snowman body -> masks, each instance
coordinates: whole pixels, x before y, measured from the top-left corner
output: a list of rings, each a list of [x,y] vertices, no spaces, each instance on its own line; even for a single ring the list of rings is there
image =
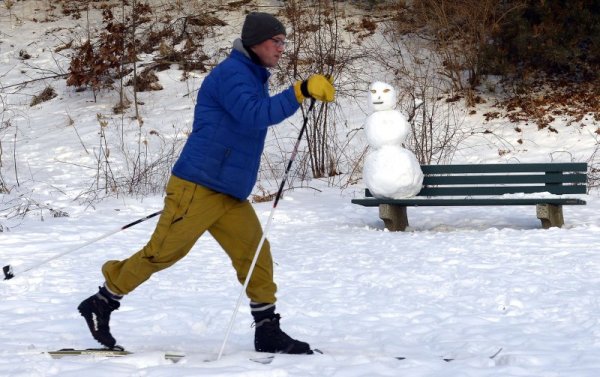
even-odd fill
[[[369,101],[374,112],[366,119],[365,130],[367,140],[371,149],[365,160],[363,171],[363,178],[367,187],[375,197],[384,198],[400,199],[415,196],[422,189],[423,175],[420,166],[414,154],[401,146],[410,133],[410,125],[402,114],[394,109],[396,102],[395,90],[388,84],[381,82],[375,82],[370,86]]]
[[[410,131],[410,127],[404,116],[397,110],[392,109],[388,110],[382,110],[373,112],[367,119],[365,125],[365,132],[368,144],[371,148],[375,150],[385,145],[401,146],[406,139]]]

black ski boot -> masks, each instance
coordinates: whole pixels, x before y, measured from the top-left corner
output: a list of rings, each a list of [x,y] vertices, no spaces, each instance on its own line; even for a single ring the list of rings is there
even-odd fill
[[[112,312],[120,307],[120,302],[112,298],[110,293],[104,287],[100,287],[99,292],[91,296],[82,302],[78,307],[79,312],[84,318],[94,339],[95,339],[104,346],[111,349],[115,348],[116,344],[116,340],[111,334],[109,324],[111,311]]]
[[[281,318],[279,314],[275,314],[271,317],[262,319],[261,321],[255,323],[255,337],[254,342],[256,351],[261,352],[295,354],[314,354],[308,343],[303,342],[293,339],[281,330],[279,322]]]

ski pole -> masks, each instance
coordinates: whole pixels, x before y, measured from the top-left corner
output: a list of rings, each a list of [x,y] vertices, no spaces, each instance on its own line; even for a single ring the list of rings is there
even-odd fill
[[[93,239],[66,251],[52,257],[42,261],[19,272],[19,273],[23,273],[37,268],[51,261],[73,252],[107,237],[138,224],[154,217],[164,212],[161,210],[123,226],[117,229]],[[7,265],[3,267],[4,276],[5,276],[4,280],[8,280],[13,278],[15,276],[15,272],[11,265]]]
[[[221,347],[218,355],[217,360],[221,358],[227,343],[230,334],[243,297],[246,290],[258,259],[260,252],[270,228],[273,218],[274,213],[286,182],[292,165],[295,159],[302,138],[308,122],[308,116],[304,116],[303,124],[292,152],[286,169],[278,190],[262,236],[256,250],[248,272],[237,300],[236,306],[232,315]],[[315,101],[314,97],[310,103],[307,113],[310,113],[314,106]]]

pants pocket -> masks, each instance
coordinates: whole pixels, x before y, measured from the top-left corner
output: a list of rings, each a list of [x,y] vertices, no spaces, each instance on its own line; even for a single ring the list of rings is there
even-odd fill
[[[195,191],[197,186],[193,183],[180,179],[176,177],[172,177],[168,186],[165,201],[165,207],[164,211],[170,220],[169,223],[173,224],[181,220],[186,215],[193,200]]]

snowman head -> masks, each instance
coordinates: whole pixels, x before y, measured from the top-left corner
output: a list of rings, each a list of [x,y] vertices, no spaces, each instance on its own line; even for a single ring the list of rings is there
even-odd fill
[[[391,110],[395,108],[396,102],[396,92],[394,88],[390,85],[384,82],[376,81],[371,84],[369,88],[369,95],[368,97],[370,106],[373,108],[373,111],[380,111]]]

